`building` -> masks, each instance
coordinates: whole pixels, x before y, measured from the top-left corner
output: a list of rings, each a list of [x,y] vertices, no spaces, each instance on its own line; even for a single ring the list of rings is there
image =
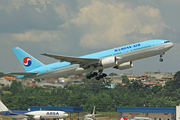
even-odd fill
[[[138,75],[134,75],[128,74],[126,75],[130,81],[134,81],[141,80],[141,77]]]
[[[0,88],[5,87],[3,86],[9,85],[10,86],[11,85],[13,80],[15,80],[15,78],[7,76],[3,76],[5,77],[1,77],[0,80]]]
[[[146,75],[149,77],[155,77],[157,79],[167,78],[165,79],[169,78],[172,78],[173,77],[172,73],[168,72],[145,72],[145,76]]]
[[[148,76],[146,75],[141,75],[141,80],[147,81],[148,80]]]
[[[111,83],[114,84],[122,84],[122,77],[120,76],[107,76],[107,78],[111,78]]]

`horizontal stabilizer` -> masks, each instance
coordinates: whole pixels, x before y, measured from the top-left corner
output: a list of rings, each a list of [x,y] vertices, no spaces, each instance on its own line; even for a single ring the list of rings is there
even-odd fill
[[[17,75],[36,75],[38,73],[36,72],[12,72],[8,74]]]

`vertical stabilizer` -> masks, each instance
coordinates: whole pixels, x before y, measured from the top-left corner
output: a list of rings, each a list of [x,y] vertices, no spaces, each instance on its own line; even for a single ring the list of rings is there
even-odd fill
[[[95,107],[94,105],[93,113],[91,114],[95,115]]]
[[[122,116],[118,119],[121,120],[128,120],[128,116]]]
[[[16,48],[12,48],[15,54],[19,60],[21,64],[25,70],[27,72],[42,66],[45,65],[39,61],[35,58],[31,56],[31,55],[24,51],[20,48],[18,47],[14,47]]]
[[[7,107],[1,102],[3,101],[0,101],[0,112],[5,111],[9,111]]]
[[[130,114],[134,117],[138,117],[136,115],[132,114]]]

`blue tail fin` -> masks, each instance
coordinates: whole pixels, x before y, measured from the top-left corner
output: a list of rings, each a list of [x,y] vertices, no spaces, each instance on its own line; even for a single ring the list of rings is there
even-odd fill
[[[12,48],[15,54],[19,60],[21,64],[24,68],[26,72],[30,71],[39,67],[43,66],[44,64],[39,61],[24,51],[20,48],[18,47],[14,47],[16,48]]]

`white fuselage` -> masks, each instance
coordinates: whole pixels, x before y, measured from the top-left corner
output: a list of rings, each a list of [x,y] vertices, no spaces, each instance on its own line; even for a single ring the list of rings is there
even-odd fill
[[[27,112],[29,111],[23,113],[20,111],[13,111],[13,113],[11,113],[7,111],[6,113],[2,114],[0,115],[2,115],[14,118],[32,118],[36,119],[45,118],[64,118],[68,116],[68,114],[66,112],[62,111],[31,111]]]

